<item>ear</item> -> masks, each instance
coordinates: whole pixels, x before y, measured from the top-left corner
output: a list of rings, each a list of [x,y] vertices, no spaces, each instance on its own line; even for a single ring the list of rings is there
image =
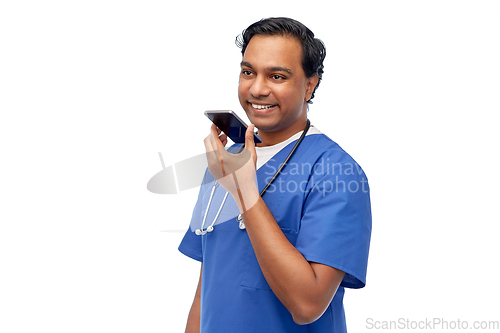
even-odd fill
[[[314,90],[318,83],[319,79],[319,77],[317,73],[311,77],[307,79],[306,84],[306,89],[305,100],[308,101],[309,101]]]

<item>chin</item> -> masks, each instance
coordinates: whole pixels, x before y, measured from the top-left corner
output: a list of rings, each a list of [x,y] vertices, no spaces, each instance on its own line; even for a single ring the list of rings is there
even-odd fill
[[[278,124],[271,122],[260,120],[261,121],[257,120],[254,122],[253,123],[257,129],[262,131],[269,132],[273,132],[278,126]]]

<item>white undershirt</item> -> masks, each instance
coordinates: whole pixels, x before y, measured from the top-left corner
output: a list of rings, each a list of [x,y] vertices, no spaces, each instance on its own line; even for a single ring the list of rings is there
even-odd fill
[[[257,159],[257,163],[256,168],[258,169],[268,161],[276,154],[290,143],[298,139],[301,135],[303,131],[300,131],[288,139],[284,141],[277,144],[271,146],[259,147],[256,146]],[[308,131],[306,135],[307,136],[314,134],[321,134],[320,130],[313,126],[311,126]]]

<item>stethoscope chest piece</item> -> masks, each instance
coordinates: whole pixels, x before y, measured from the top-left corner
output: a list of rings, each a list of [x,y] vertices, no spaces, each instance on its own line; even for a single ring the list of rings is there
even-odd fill
[[[246,229],[242,216],[241,212],[240,215],[239,213],[236,219],[239,223],[239,228],[243,230],[244,229]]]

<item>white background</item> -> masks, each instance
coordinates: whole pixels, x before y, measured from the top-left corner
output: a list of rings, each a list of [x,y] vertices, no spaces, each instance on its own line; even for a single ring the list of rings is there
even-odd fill
[[[176,249],[187,227],[196,195],[196,188],[175,196],[151,194],[145,184],[162,166],[157,152],[162,152],[166,166],[203,152],[202,140],[208,133],[210,122],[202,115],[205,109],[232,109],[246,119],[237,99],[237,82],[241,55],[233,40],[248,25],[266,16],[290,16],[306,24],[327,46],[325,74],[309,112],[310,121],[350,153],[368,173],[372,193],[373,230],[366,289],[347,291],[345,303],[349,331],[368,333],[367,320],[420,320],[439,318],[449,321],[499,320],[499,201],[498,114],[500,107],[500,1],[434,1],[247,1],[243,2],[95,1],[0,1],[0,196],[0,332],[182,332],[197,283],[199,263],[181,255]]]

